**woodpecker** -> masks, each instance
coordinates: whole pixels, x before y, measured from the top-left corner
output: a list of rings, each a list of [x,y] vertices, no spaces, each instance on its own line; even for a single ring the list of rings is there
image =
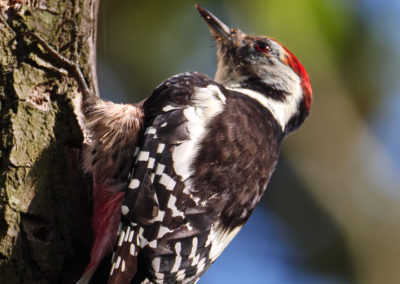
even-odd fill
[[[94,195],[93,229],[95,236],[90,262],[78,283],[87,283],[104,257],[113,252],[112,261],[108,283],[128,283],[187,284],[196,283],[201,276],[218,257],[243,226],[260,200],[277,163],[281,143],[284,137],[301,125],[309,113],[312,97],[310,80],[304,68],[295,56],[276,40],[272,38],[248,35],[238,29],[231,29],[210,12],[196,4],[200,14],[207,24],[217,46],[218,63],[214,81],[205,74],[194,72],[178,74],[161,83],[148,98],[137,104],[116,104],[94,96],[87,86],[77,64],[63,57],[39,38],[35,38],[53,57],[57,58],[77,81],[83,95],[81,107],[84,126],[91,142],[84,154],[84,168],[93,175]]]

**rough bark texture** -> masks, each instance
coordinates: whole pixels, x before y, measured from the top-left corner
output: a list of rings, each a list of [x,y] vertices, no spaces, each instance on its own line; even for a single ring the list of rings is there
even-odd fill
[[[55,69],[56,64],[48,61],[39,46],[20,35],[22,30],[34,31],[67,57],[71,56],[70,49],[72,22],[76,22],[79,28],[78,38],[80,55],[80,62],[92,88],[97,89],[94,70],[95,47],[95,23],[98,3],[94,0],[30,0],[8,1],[0,0],[0,212],[0,283],[73,283],[79,276],[88,260],[90,237],[90,179],[81,172],[80,158],[83,136],[74,112],[73,98],[78,97],[76,84],[73,79],[60,75]]]

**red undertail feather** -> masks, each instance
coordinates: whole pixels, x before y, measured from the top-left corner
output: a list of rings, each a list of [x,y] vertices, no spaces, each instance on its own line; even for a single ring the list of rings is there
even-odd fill
[[[85,283],[89,280],[104,256],[111,251],[116,238],[121,214],[121,206],[124,198],[124,194],[118,186],[112,186],[102,183],[96,183],[96,179],[94,178],[93,194],[94,198],[94,207],[92,221],[94,235],[95,237],[94,244],[91,251],[91,259],[81,279],[78,283]]]

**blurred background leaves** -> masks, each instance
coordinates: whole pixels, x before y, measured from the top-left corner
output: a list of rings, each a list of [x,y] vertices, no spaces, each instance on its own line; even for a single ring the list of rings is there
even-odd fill
[[[200,284],[227,283],[271,283],[275,284],[298,283],[400,283],[400,95],[400,2],[396,0],[250,0],[244,1],[232,0],[228,1],[198,1],[232,27],[238,27],[247,33],[268,35],[278,39],[296,55],[307,69],[313,85],[314,101],[310,117],[300,130],[286,139],[277,169],[259,207],[241,232],[220,258],[201,279]],[[161,81],[177,73],[197,70],[213,76],[216,67],[215,48],[207,29],[194,7],[194,1],[155,1],[103,0],[100,9],[98,52],[98,71],[102,96],[116,102],[135,102],[147,97]]]

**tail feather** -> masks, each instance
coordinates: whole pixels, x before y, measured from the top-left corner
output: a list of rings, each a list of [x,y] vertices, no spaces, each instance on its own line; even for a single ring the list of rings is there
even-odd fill
[[[89,283],[89,282],[93,275],[98,265],[98,263],[96,266],[86,270],[82,276],[76,283],[77,284],[85,284]]]
[[[97,268],[102,259],[109,253],[110,253],[116,240],[118,228],[120,221],[121,211],[121,207],[124,196],[124,192],[121,191],[121,186],[112,186],[94,182],[94,201],[95,199],[93,218],[92,217],[94,236],[95,234],[95,240],[91,252],[91,259],[81,279],[77,283],[82,284],[88,282]]]

